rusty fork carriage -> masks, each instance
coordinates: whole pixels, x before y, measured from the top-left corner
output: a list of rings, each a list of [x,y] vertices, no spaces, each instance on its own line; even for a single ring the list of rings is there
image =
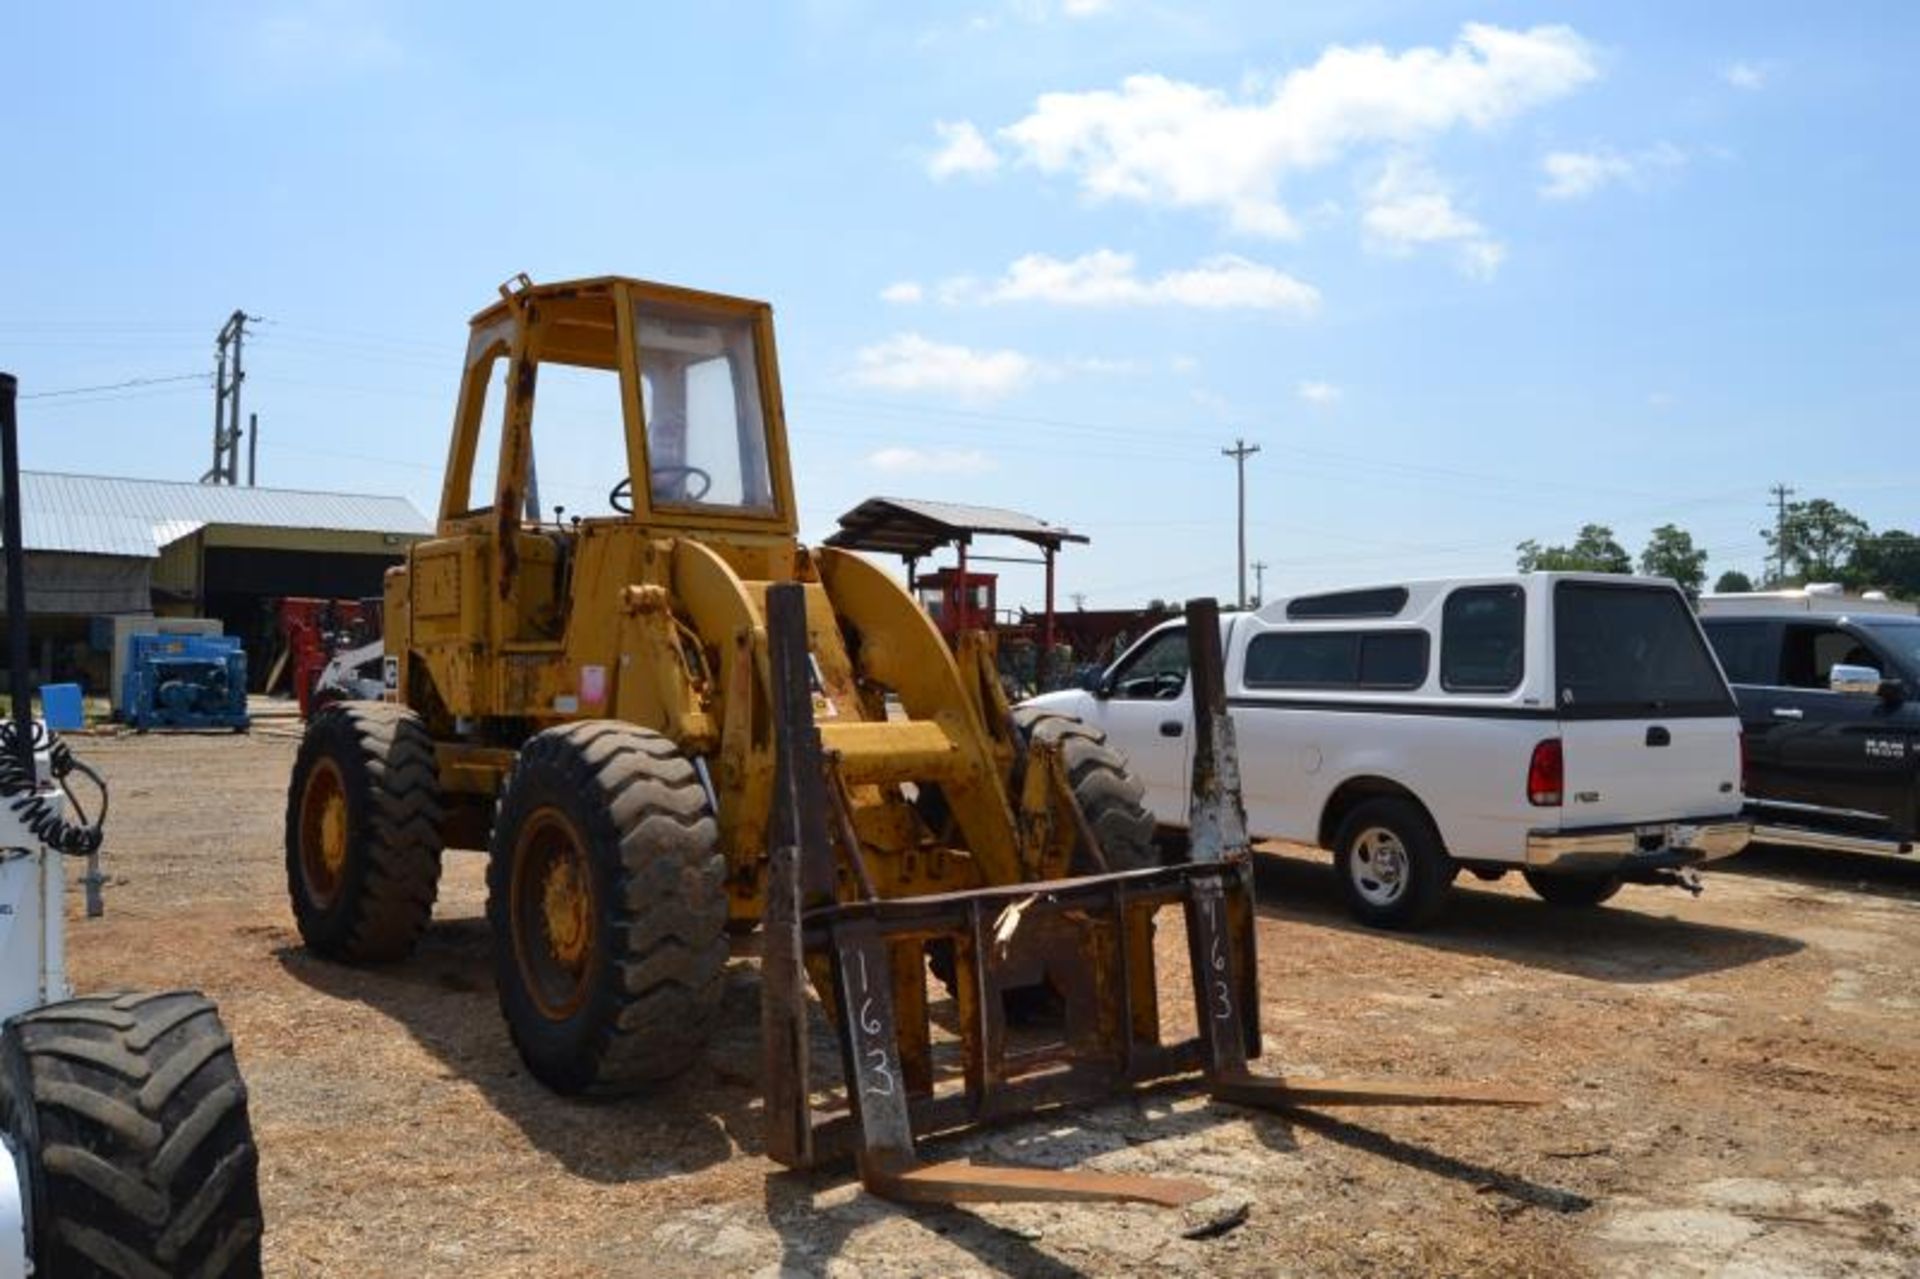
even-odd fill
[[[1137,1088],[1199,1074],[1215,1100],[1275,1110],[1344,1105],[1531,1105],[1544,1099],[1507,1086],[1417,1086],[1263,1076],[1247,1066],[1261,1051],[1252,855],[1241,803],[1232,725],[1226,714],[1217,604],[1196,600],[1186,610],[1195,716],[1190,861],[1175,865],[924,896],[837,901],[827,758],[814,725],[802,588],[776,584],[767,605],[778,771],[762,955],[762,1004],[768,1153],[789,1168],[808,1168],[852,1154],[866,1189],[885,1198],[922,1203],[1109,1199],[1180,1207],[1216,1192],[1193,1180],[961,1163],[921,1164],[915,1141],[1056,1107],[1105,1101]],[[1177,906],[1184,920],[1196,1031],[1166,1040],[1154,943],[1154,915]],[[838,1037],[845,1103],[817,1106],[808,1057],[807,989],[816,978]],[[960,1068],[937,1071],[926,981],[929,956],[949,966]],[[1009,1026],[1008,992],[1030,997],[1043,984],[1061,1021],[1051,1034],[1035,1036]],[[859,847],[844,832],[837,841],[860,882]],[[1084,847],[1096,838],[1083,819],[1076,832]],[[1105,865],[1098,846],[1084,848],[1088,864]]]

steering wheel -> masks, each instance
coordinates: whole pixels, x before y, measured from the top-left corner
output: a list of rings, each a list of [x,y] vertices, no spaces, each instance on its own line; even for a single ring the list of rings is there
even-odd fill
[[[712,488],[711,474],[701,468],[689,465],[669,465],[652,468],[651,475],[652,484],[657,490],[663,477],[669,480],[679,478],[697,481],[697,490],[686,494],[682,500],[693,502],[700,502]],[[613,510],[622,514],[632,514],[632,477],[628,476],[622,479],[609,493],[608,501]]]

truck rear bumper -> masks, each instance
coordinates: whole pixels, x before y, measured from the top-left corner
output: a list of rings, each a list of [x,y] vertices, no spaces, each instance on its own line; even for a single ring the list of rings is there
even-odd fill
[[[1733,855],[1745,848],[1753,836],[1753,822],[1743,817],[1716,817],[1686,821],[1595,827],[1572,830],[1530,832],[1527,838],[1526,863],[1527,868],[1564,872],[1607,873],[1634,870],[1672,869],[1693,866]]]

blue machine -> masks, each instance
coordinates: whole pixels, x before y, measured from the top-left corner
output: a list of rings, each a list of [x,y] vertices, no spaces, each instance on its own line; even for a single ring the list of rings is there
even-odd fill
[[[227,636],[137,634],[129,637],[128,662],[123,685],[122,714],[128,724],[143,731],[150,728],[226,728],[241,731],[249,726],[246,702],[247,659],[239,639]]]

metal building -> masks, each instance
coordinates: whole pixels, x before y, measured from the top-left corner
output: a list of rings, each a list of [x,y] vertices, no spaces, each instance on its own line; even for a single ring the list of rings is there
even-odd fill
[[[37,673],[41,680],[77,679],[97,688],[106,682],[106,654],[94,650],[95,618],[131,614],[212,618],[246,642],[257,670],[264,671],[276,643],[270,602],[286,595],[354,598],[379,594],[384,569],[400,561],[409,543],[430,533],[431,523],[405,498],[117,478],[30,471],[22,473],[22,517],[27,559],[27,601]]]

